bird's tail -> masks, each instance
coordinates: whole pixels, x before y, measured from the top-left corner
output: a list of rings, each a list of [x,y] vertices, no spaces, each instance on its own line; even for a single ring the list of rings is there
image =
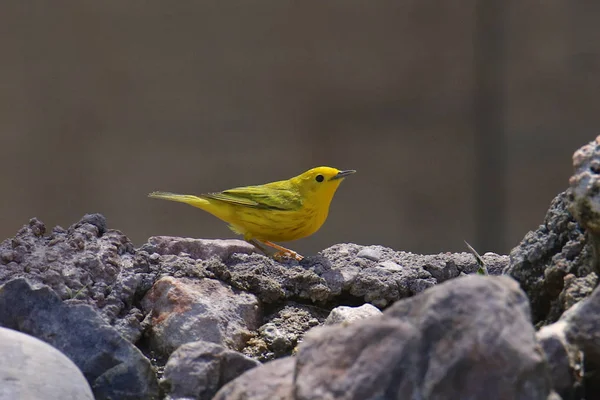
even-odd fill
[[[191,195],[184,195],[166,192],[153,192],[148,195],[148,197],[166,200],[185,203],[198,208],[204,209],[209,203],[206,199],[199,197]]]

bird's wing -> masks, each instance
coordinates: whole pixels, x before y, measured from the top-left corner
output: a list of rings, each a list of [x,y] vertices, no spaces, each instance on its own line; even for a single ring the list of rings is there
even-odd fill
[[[299,194],[297,194],[287,189],[261,186],[249,186],[230,189],[222,192],[204,194],[200,197],[222,201],[226,203],[261,209],[287,211],[296,210],[302,207],[302,200]]]

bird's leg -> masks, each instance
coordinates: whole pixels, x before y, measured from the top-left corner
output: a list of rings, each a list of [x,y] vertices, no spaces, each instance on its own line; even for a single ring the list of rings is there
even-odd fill
[[[275,258],[290,257],[296,259],[297,261],[301,261],[304,257],[297,253],[292,250],[286,248],[276,244],[269,241],[264,241],[264,244],[271,247],[272,247],[279,251],[272,256]]]
[[[254,246],[264,254],[268,256],[269,254],[269,253],[266,248],[262,246],[262,245],[258,240],[254,239],[246,239],[246,241]]]
[[[302,260],[303,256],[291,250],[268,241],[261,242],[256,239],[249,238],[245,238],[246,241],[254,246],[264,254],[272,257],[277,260],[281,260],[285,258],[292,258],[298,261]],[[271,247],[279,251],[275,252],[277,253],[271,254],[263,245],[263,244]]]

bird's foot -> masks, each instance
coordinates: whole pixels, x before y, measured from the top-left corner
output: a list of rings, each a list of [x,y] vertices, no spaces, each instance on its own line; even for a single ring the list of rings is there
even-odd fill
[[[279,251],[275,252],[272,256],[274,259],[280,261],[288,259],[294,259],[300,262],[304,257],[292,250],[291,250],[269,241],[265,241],[262,243]]]
[[[303,256],[289,249],[285,251],[279,251],[275,253],[272,255],[273,259],[274,259],[281,262],[281,261],[285,261],[290,259],[294,259],[298,261],[299,261],[303,260]]]

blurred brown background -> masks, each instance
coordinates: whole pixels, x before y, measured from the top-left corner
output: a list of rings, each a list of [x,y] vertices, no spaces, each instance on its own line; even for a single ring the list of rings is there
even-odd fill
[[[541,222],[550,200],[568,186],[572,151],[600,134],[600,2],[475,0],[462,2],[425,1],[229,2],[203,1],[7,1],[0,4],[0,114],[1,176],[0,240],[13,235],[30,217],[37,216],[49,226],[68,226],[90,211],[105,213],[110,227],[122,230],[138,245],[154,234],[200,237],[233,237],[224,224],[209,215],[185,205],[148,199],[146,193],[156,190],[196,193],[287,178],[319,164],[360,171],[345,181],[335,197],[328,222],[316,235],[289,245],[300,252],[312,253],[337,242],[380,244],[414,252],[463,251],[465,238],[480,251],[506,252]]]

